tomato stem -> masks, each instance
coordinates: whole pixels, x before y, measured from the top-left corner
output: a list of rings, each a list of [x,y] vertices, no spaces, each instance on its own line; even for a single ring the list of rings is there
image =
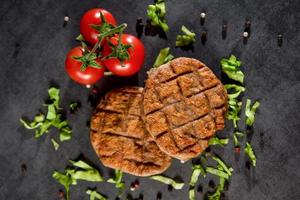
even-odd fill
[[[88,59],[92,53],[93,54],[96,50],[101,44],[104,38],[112,35],[118,33],[122,33],[123,31],[127,26],[127,25],[128,24],[124,23],[120,25],[108,31],[109,32],[102,33],[99,35],[99,39],[96,44],[95,44],[93,48],[89,53]]]
[[[110,76],[114,74],[111,72],[104,72],[105,77],[106,76]]]

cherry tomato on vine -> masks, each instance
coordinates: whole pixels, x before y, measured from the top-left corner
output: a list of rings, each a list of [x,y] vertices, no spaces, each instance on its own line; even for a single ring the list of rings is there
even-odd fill
[[[126,34],[122,34],[121,37],[121,41],[123,45],[131,45],[131,46],[128,50],[129,59],[125,60],[122,62],[117,58],[108,58],[103,61],[102,62],[103,67],[104,66],[114,74],[120,76],[128,76],[132,75],[136,73],[140,70],[143,65],[145,57],[145,48],[143,44],[139,39],[132,35]],[[105,42],[103,46],[102,56],[105,58],[106,57],[110,55],[112,51],[112,49],[111,45],[107,42]],[[111,37],[110,42],[115,46],[117,46],[118,42],[118,37]]]
[[[117,24],[115,19],[111,13],[104,9],[99,8],[95,8],[86,12],[81,19],[80,24],[80,32],[83,36],[86,41],[92,45],[96,44],[98,40],[99,31],[97,30],[106,30]],[[106,22],[107,23],[103,23],[103,21],[101,18],[101,12],[103,16]],[[95,24],[97,28],[93,27]],[[99,26],[103,25],[103,27]]]
[[[65,69],[69,76],[75,81],[81,84],[88,85],[90,85],[96,83],[100,78],[104,76],[104,71],[106,70],[102,67],[103,68],[96,68],[89,65],[84,67],[83,69],[82,64],[84,64],[77,59],[74,58],[84,56],[84,50],[82,47],[78,46],[69,51],[66,58],[65,63]],[[100,66],[101,65],[100,58],[96,58],[93,62],[99,65]]]

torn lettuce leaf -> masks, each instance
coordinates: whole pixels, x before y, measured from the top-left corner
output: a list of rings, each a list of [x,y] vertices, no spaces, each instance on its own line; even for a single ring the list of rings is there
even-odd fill
[[[244,150],[245,153],[249,158],[251,162],[254,167],[256,166],[256,157],[251,144],[247,142],[245,147]]]
[[[174,56],[170,54],[170,49],[168,46],[167,48],[161,49],[159,54],[156,59],[154,64],[153,67],[158,67],[168,62],[174,58]]]
[[[176,38],[176,47],[180,47],[187,46],[193,44],[196,40],[196,34],[193,32],[192,32],[189,30],[184,26],[183,27],[182,25],[181,30],[183,33],[182,35],[177,35]]]
[[[222,58],[220,62],[221,63],[222,71],[230,78],[243,84],[244,82],[244,75],[242,71],[240,70],[241,62],[235,57],[237,56],[231,55],[228,59],[226,58]]]
[[[82,180],[94,182],[102,182],[103,180],[102,176],[98,170],[92,167],[85,162],[80,160],[78,161],[69,161],[75,166],[71,168],[67,168],[64,173],[59,172],[55,170],[52,176],[52,177],[57,180],[60,184],[64,186],[66,191],[66,199],[69,200],[70,198],[70,185],[76,185],[78,180]]]
[[[86,192],[86,194],[90,195],[90,200],[105,200],[108,198],[106,198],[101,194],[99,193],[95,190],[88,189]]]
[[[246,123],[248,126],[252,126],[254,124],[255,120],[255,114],[257,109],[259,108],[260,104],[258,101],[255,102],[251,108],[251,100],[249,99],[247,99],[245,111],[246,119]]]
[[[164,32],[167,32],[169,29],[169,27],[166,22],[165,18],[166,10],[165,1],[163,0],[159,0],[153,5],[149,5],[147,9],[147,13],[149,20],[150,18],[151,23],[153,26],[157,26],[161,27]]]
[[[61,109],[59,106],[60,97],[59,94],[60,90],[56,88],[53,87],[48,90],[49,98],[52,102],[44,105],[47,107],[47,113],[46,115],[42,114],[39,114],[35,116],[33,121],[31,122],[27,122],[23,119],[21,117],[20,121],[23,126],[28,129],[35,130],[35,138],[38,138],[49,132],[50,127],[55,127],[60,130],[59,131],[59,137],[61,142],[71,139],[72,133],[72,131],[67,121],[63,119],[61,114],[58,113]],[[53,146],[56,148],[57,144],[56,146]],[[53,141],[52,142],[54,145]],[[56,141],[55,142],[58,144]]]
[[[219,145],[223,147],[223,146],[228,144],[229,140],[228,138],[218,138],[217,136],[213,136],[215,137],[210,138],[208,143],[210,144],[208,145]]]
[[[167,177],[160,175],[153,175],[155,176],[151,176],[150,179],[155,180],[156,180],[165,184],[170,185],[175,189],[178,190],[182,189],[184,185],[184,183],[178,182],[177,182],[174,180],[168,177]]]

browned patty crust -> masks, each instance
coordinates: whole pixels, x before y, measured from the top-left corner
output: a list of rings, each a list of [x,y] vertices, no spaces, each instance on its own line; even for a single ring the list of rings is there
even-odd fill
[[[213,136],[216,131],[224,128],[224,121],[227,108],[227,94],[225,89],[220,81],[208,67],[198,60],[190,58],[181,57],[173,60],[168,63],[156,68],[151,69],[148,74],[144,91],[143,102],[143,110],[146,127],[155,140],[160,149],[169,155],[184,161],[197,156],[207,147],[209,138]]]
[[[160,150],[149,133],[145,129],[141,116],[142,94],[143,88],[135,87],[128,87],[114,90],[108,93],[105,97],[99,104],[96,111],[93,115],[91,121],[91,130],[90,137],[92,145],[95,151],[104,165],[108,167],[121,170],[127,173],[139,176],[148,176],[161,173],[169,167],[171,163],[171,158]]]

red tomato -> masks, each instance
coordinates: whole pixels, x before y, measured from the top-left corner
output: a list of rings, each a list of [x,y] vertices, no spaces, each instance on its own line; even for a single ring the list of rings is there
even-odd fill
[[[127,34],[123,34],[121,38],[123,44],[128,44],[132,46],[133,47],[128,50],[130,58],[122,63],[116,58],[110,58],[103,61],[102,60],[102,64],[114,74],[120,76],[129,76],[134,74],[138,72],[142,66],[144,62],[145,56],[145,49],[143,44],[139,39],[134,36]],[[103,57],[107,56],[112,52],[111,48],[107,42],[103,44],[103,51],[102,53]],[[109,40],[115,45],[119,42],[118,41],[117,37],[114,37]]]
[[[96,83],[104,74],[105,69],[103,67],[98,69],[98,68],[91,67],[89,66],[83,71],[80,70],[82,64],[83,63],[73,58],[75,56],[83,56],[83,48],[79,46],[75,47],[76,48],[71,49],[67,55],[65,63],[65,69],[70,77],[75,81],[81,84],[88,85],[90,85]],[[100,65],[102,64],[101,63],[99,59],[95,61]]]
[[[86,41],[92,45],[94,45],[96,44],[98,40],[98,36],[99,32],[94,29],[91,25],[101,25],[102,23],[101,16],[100,14],[101,12],[106,20],[106,22],[115,26],[116,25],[116,21],[112,14],[106,10],[105,9],[95,8],[96,9],[92,9],[86,12],[81,19],[80,24],[80,32],[83,36]]]

